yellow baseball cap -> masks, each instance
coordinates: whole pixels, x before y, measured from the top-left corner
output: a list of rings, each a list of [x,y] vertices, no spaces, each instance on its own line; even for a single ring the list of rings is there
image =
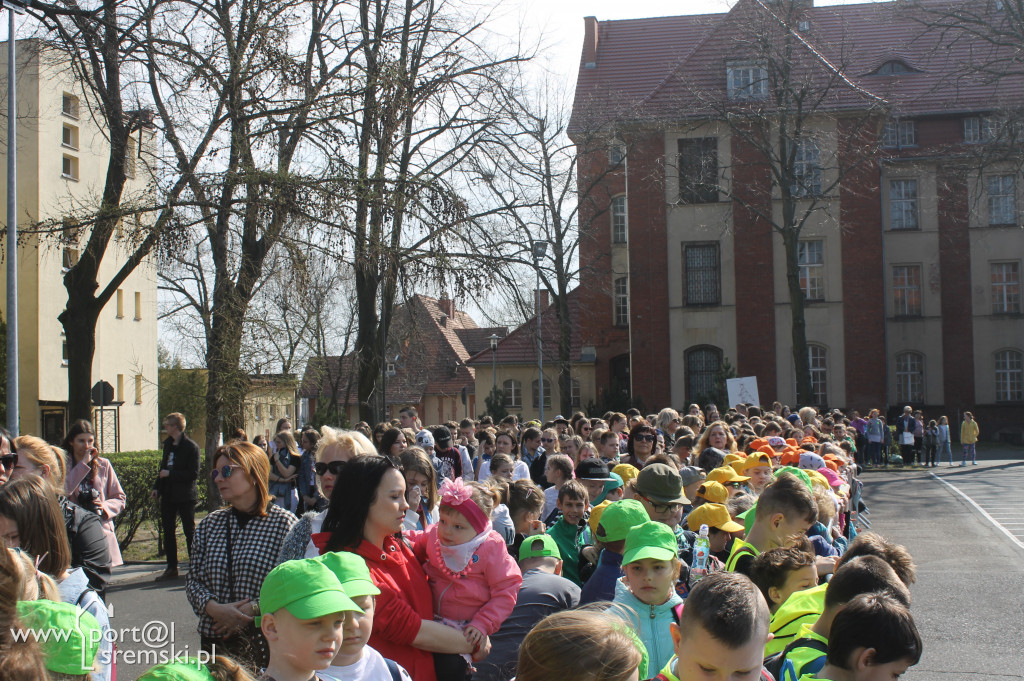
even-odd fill
[[[766,453],[759,451],[757,451],[746,457],[739,472],[740,474],[751,468],[766,466],[770,469],[772,466],[771,456]]]
[[[749,477],[740,475],[730,466],[722,466],[709,472],[706,479],[710,481],[720,482],[723,486],[732,483],[750,481]]]
[[[720,482],[712,481],[706,481],[699,486],[696,495],[704,498],[707,502],[723,504],[729,499],[729,491]]]
[[[706,525],[727,532],[739,532],[744,530],[743,526],[733,521],[726,507],[718,503],[706,503],[692,510],[687,519],[688,528],[692,531],[698,531],[701,525]]]

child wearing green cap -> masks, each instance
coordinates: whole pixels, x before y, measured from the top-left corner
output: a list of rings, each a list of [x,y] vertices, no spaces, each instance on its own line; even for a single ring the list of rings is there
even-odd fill
[[[67,681],[88,680],[97,667],[96,661],[103,635],[99,623],[94,616],[75,605],[47,600],[18,601],[17,612],[22,629],[32,632],[42,650],[47,671]]]
[[[672,642],[668,627],[674,620],[673,609],[684,601],[675,591],[675,584],[680,572],[681,564],[677,554],[677,541],[674,531],[662,522],[647,521],[630,529],[626,538],[623,556],[623,578],[617,582],[613,606],[607,611],[627,620],[648,651],[650,669],[661,669],[672,657]]]
[[[612,600],[615,594],[616,585],[622,576],[622,565],[625,542],[631,528],[650,520],[646,510],[640,501],[633,499],[625,499],[613,503],[604,510],[595,533],[599,555],[597,567],[583,586],[580,599],[581,604]]]
[[[385,659],[380,653],[368,645],[373,626],[375,599],[381,592],[374,584],[365,560],[358,555],[350,552],[329,552],[318,558],[337,578],[346,594],[361,609],[347,614],[343,629],[343,641],[331,665],[320,675],[323,679],[333,681],[361,681],[367,679],[402,681],[412,681],[408,672],[394,661]]]
[[[255,681],[253,677],[234,661],[224,656],[217,656],[205,664],[192,656],[183,660],[160,664],[150,668],[139,677],[136,681]]]
[[[339,580],[329,568],[317,559],[288,560],[274,568],[266,577],[261,587],[259,603],[261,615],[256,622],[266,638],[270,652],[270,660],[264,677],[265,681],[308,681],[327,678],[315,674],[328,668],[343,643],[343,622],[350,612],[363,612],[346,594]]]

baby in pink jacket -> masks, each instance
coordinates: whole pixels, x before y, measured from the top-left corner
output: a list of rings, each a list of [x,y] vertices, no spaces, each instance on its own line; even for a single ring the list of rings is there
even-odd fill
[[[468,641],[475,646],[481,645],[486,637],[496,633],[514,607],[522,580],[521,570],[508,553],[504,540],[491,526],[490,514],[498,500],[497,492],[479,483],[464,484],[461,478],[445,481],[440,490],[441,495],[439,521],[424,531],[404,533],[412,544],[415,555],[423,565],[433,595],[435,619],[463,631]]]

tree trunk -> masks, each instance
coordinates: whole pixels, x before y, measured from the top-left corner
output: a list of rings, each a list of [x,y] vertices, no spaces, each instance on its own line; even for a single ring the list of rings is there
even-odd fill
[[[378,339],[377,335],[378,319],[376,304],[378,282],[373,274],[365,271],[357,265],[357,269],[355,277],[356,289],[358,324],[355,351],[358,370],[358,385],[357,390],[359,406],[359,419],[372,425],[377,422],[376,398],[377,381],[379,374]]]
[[[69,422],[81,419],[92,420],[91,390],[92,386],[92,368],[96,346],[95,331],[99,312],[93,300],[91,291],[87,294],[76,294],[74,288],[70,288],[68,303],[58,318],[63,327],[67,343],[68,359],[68,412]]]
[[[794,230],[787,230],[782,233],[786,259],[786,272],[792,322],[791,330],[792,348],[797,391],[796,403],[800,406],[812,405],[813,400],[806,333],[805,304],[803,291],[801,287],[798,254],[799,236]]]

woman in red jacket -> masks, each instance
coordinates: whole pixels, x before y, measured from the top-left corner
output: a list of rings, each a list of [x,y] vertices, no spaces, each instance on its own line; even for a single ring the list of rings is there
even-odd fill
[[[373,580],[382,593],[376,599],[374,622],[369,645],[386,658],[393,660],[408,670],[414,681],[437,681],[432,653],[475,654],[479,660],[489,651],[489,640],[477,651],[458,630],[434,621],[431,592],[423,569],[399,535],[408,505],[405,496],[405,480],[399,467],[388,457],[359,456],[347,462],[343,475],[339,476],[323,526],[323,531],[312,538],[322,552],[343,550],[355,552],[365,559]]]

